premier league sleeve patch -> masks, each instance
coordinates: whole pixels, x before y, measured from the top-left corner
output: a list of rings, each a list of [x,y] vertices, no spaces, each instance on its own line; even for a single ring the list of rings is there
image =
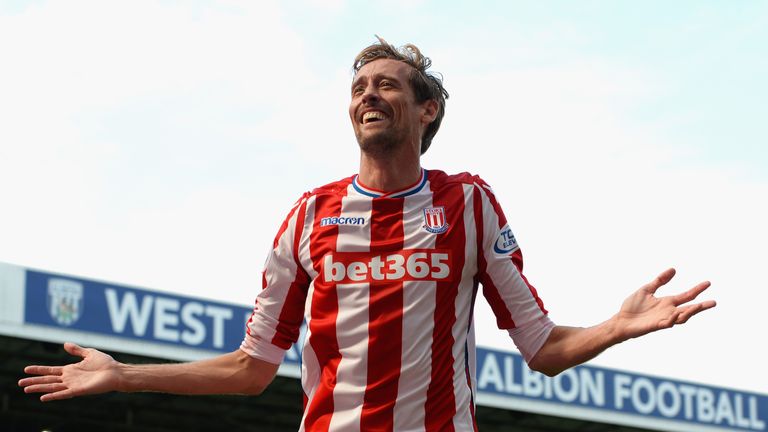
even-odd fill
[[[504,227],[500,229],[500,232],[495,242],[494,247],[494,251],[498,254],[505,255],[510,253],[518,249],[518,245],[514,235],[511,229],[507,224]]]

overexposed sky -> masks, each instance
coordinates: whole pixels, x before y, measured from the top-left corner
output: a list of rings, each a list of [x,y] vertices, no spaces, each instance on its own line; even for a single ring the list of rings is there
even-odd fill
[[[426,168],[478,173],[495,189],[524,253],[526,275],[538,289],[556,323],[592,326],[610,317],[628,294],[669,266],[678,268],[678,277],[659,293],[676,293],[706,278],[714,282],[706,297],[718,300],[719,306],[682,326],[615,347],[594,360],[593,364],[768,394],[765,347],[768,245],[768,126],[765,103],[768,98],[768,4],[760,1],[520,2],[393,1],[382,3],[313,0],[300,2],[196,1],[3,1],[0,11],[0,261],[241,304],[251,304],[259,286],[259,274],[272,238],[289,207],[305,190],[356,173],[358,153],[347,115],[352,58],[378,34],[397,45],[413,41],[432,59],[450,94],[444,123],[423,163]],[[512,350],[507,334],[498,330],[482,300],[477,314],[478,344]]]

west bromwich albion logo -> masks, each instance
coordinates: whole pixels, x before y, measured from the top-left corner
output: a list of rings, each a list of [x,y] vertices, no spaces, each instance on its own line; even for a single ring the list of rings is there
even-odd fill
[[[70,326],[77,322],[82,313],[83,307],[83,285],[78,282],[66,279],[52,278],[48,280],[47,300],[48,312],[53,320],[60,325],[65,326]]]
[[[444,207],[429,207],[423,209],[424,219],[424,229],[431,233],[438,234],[446,232],[449,227],[445,213]]]

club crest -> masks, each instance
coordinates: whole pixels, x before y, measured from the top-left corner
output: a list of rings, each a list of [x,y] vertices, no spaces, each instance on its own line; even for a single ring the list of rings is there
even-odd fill
[[[438,234],[446,232],[449,227],[445,213],[445,209],[442,207],[429,207],[423,209],[424,219],[424,229],[431,233]]]
[[[81,283],[65,279],[52,278],[48,280],[47,301],[48,310],[52,319],[61,326],[70,326],[78,321],[82,313],[83,307],[83,286]]]

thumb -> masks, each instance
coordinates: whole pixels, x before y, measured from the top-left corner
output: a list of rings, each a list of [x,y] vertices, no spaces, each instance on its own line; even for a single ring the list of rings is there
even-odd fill
[[[74,356],[84,358],[87,356],[88,350],[76,344],[69,342],[65,342],[64,347],[65,351]]]

